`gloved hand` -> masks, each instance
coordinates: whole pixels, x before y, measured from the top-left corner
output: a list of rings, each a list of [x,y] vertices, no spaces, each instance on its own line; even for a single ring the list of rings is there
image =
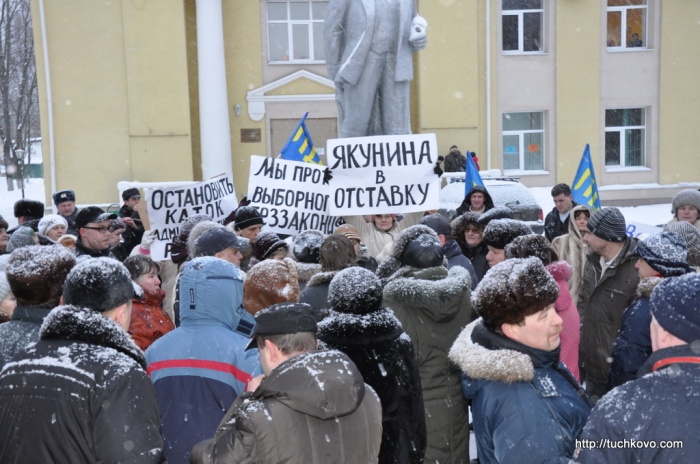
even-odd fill
[[[326,168],[324,171],[323,183],[324,185],[329,184],[329,182],[332,178],[333,177],[330,168],[326,167]]]
[[[139,248],[140,253],[146,255],[150,254],[150,248],[155,240],[155,230],[147,230],[143,235]]]
[[[444,171],[443,170],[440,165],[441,162],[444,161],[444,157],[439,155],[438,160],[435,164],[433,171],[438,177],[442,175]]]

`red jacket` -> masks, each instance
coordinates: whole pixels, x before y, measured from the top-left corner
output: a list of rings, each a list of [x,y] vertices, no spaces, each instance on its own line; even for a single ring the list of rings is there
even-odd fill
[[[170,331],[175,329],[173,322],[163,309],[162,304],[165,297],[165,293],[162,289],[158,289],[155,293],[148,293],[144,291],[142,299],[134,298],[132,302],[132,309],[130,325],[128,331],[137,345],[144,351],[156,340]]]

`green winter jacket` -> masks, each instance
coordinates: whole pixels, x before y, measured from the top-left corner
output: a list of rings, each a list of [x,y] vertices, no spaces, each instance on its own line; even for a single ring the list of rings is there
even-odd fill
[[[448,359],[448,353],[453,343],[462,330],[472,319],[472,310],[470,296],[470,278],[467,270],[456,266],[448,270],[442,266],[424,269],[404,267],[390,277],[384,289],[384,306],[392,309],[413,342],[417,352],[426,414],[427,444],[425,463],[469,463],[469,438],[467,404],[462,394],[460,369]]]

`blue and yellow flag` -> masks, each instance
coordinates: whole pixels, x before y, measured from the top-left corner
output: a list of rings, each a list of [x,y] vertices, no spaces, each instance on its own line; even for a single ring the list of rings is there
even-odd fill
[[[466,154],[465,184],[465,195],[475,186],[480,186],[485,187],[482,179],[469,151],[467,151]]]
[[[292,133],[286,144],[280,153],[280,157],[285,160],[306,162],[316,164],[321,164],[320,158],[317,154],[305,123],[308,113],[308,111],[302,118],[296,128]]]
[[[597,184],[592,163],[589,144],[586,144],[580,163],[571,187],[573,200],[577,203],[586,205],[596,210],[600,209],[601,207]]]

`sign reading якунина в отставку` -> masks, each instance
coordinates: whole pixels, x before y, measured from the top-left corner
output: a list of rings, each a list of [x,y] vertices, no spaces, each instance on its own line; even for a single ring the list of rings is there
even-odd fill
[[[433,173],[434,166],[438,159],[437,146],[435,134],[416,134],[333,139],[328,141],[326,152],[329,167],[334,175],[330,183],[329,206],[331,215],[359,215],[393,213],[403,213],[439,209],[439,178]]]

